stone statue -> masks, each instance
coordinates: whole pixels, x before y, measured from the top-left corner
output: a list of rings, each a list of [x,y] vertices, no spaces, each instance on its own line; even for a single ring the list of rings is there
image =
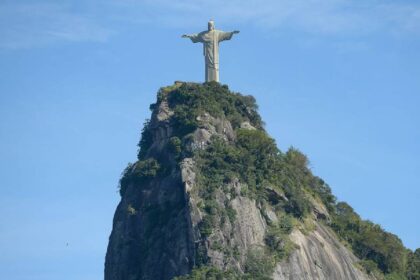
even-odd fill
[[[230,40],[234,34],[240,33],[239,31],[227,32],[216,30],[214,25],[214,21],[210,20],[208,23],[208,30],[201,32],[197,34],[185,35],[181,36],[184,38],[190,38],[193,43],[197,43],[198,42],[203,43],[203,48],[205,59],[205,82],[214,81],[219,82],[219,42],[226,40]]]

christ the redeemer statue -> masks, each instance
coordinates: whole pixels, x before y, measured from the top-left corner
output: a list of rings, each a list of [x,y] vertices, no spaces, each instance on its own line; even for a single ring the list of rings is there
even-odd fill
[[[205,81],[207,82],[214,81],[219,82],[219,42],[226,40],[230,40],[234,34],[240,33],[239,31],[227,32],[216,30],[214,26],[214,21],[208,21],[208,30],[201,32],[197,34],[185,35],[181,36],[184,38],[190,38],[193,43],[197,43],[198,42],[203,43],[203,48],[205,59]]]

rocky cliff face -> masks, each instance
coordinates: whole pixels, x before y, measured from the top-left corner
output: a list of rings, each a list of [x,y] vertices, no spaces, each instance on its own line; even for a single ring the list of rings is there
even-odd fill
[[[125,190],[114,216],[113,227],[106,256],[105,269],[105,279],[125,279],[129,280],[146,279],[170,279],[177,275],[186,274],[191,270],[194,264],[195,247],[188,196],[185,190],[185,185],[182,180],[181,170],[174,158],[173,154],[166,149],[173,130],[169,122],[171,112],[166,101],[162,101],[152,114],[152,118],[147,127],[151,143],[146,152],[145,158],[152,157],[158,158],[160,162],[165,162],[167,170],[158,177],[150,178],[146,180],[126,180]],[[126,168],[125,176],[134,175],[139,164],[138,162]]]
[[[293,252],[288,259],[277,264],[275,272],[273,276],[274,280],[305,280],[320,279],[324,280],[335,279],[373,279],[374,277],[368,277],[358,266],[358,259],[345,247],[340,243],[335,235],[327,228],[321,224],[316,223],[316,227],[313,231],[306,235],[298,230],[294,230],[291,234],[291,240],[298,245],[298,249]]]
[[[217,84],[201,85],[184,83],[159,90],[157,103],[152,105],[152,117],[145,127],[140,144],[139,161],[128,166],[121,180],[121,201],[116,210],[105,262],[105,280],[173,279],[204,267],[214,267],[223,278],[230,279],[343,279],[374,279],[359,267],[358,260],[349,249],[342,244],[329,226],[329,210],[315,193],[307,190],[315,181],[301,181],[302,189],[292,187],[290,171],[283,171],[289,167],[280,163],[273,172],[268,171],[277,163],[273,158],[280,156],[277,152],[265,151],[274,144],[266,135],[250,99],[231,93],[225,88]],[[226,105],[220,100],[204,99],[208,94],[226,94]],[[203,102],[198,108],[187,102]]]

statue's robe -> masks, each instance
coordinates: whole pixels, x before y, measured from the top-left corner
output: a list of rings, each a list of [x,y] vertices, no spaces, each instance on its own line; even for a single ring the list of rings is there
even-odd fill
[[[210,31],[204,31],[197,34],[193,34],[189,36],[189,37],[193,43],[203,43],[203,53],[205,57],[205,82],[214,81],[219,81],[219,42],[226,40],[230,40],[234,33],[232,32],[226,32],[218,30],[212,30]]]

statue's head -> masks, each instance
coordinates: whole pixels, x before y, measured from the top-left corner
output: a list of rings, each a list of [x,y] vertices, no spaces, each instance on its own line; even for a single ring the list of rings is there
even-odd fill
[[[215,29],[215,25],[213,20],[210,20],[208,23],[208,30],[211,31]]]

